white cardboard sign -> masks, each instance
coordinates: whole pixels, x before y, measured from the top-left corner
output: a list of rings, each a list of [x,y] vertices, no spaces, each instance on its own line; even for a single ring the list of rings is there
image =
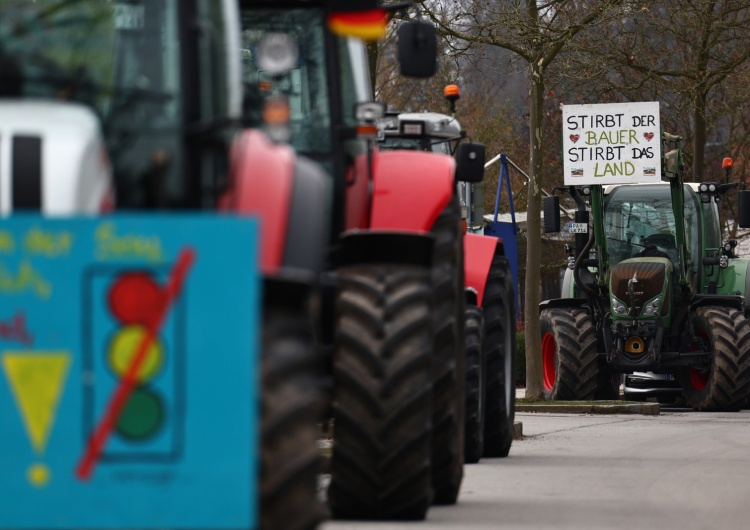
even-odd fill
[[[618,184],[646,182],[660,182],[661,176],[659,102],[627,103],[576,105],[565,105],[562,112],[563,124],[564,185]]]

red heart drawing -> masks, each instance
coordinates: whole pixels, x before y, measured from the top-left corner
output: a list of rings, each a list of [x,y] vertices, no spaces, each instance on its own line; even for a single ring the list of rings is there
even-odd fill
[[[576,143],[579,139],[579,135],[575,134],[574,135],[570,135],[570,138],[573,143]]]
[[[648,132],[643,134],[645,138],[649,141],[651,141],[654,136],[654,133],[650,132]]]

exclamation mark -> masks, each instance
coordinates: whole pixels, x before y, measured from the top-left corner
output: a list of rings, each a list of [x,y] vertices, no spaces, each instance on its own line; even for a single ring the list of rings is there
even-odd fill
[[[6,352],[2,359],[2,364],[20,414],[35,453],[41,458],[45,453],[48,439],[54,422],[58,405],[65,383],[70,362],[70,356],[64,352]],[[31,464],[27,471],[27,481],[37,488],[45,487],[51,479],[51,472],[43,462],[36,462]]]

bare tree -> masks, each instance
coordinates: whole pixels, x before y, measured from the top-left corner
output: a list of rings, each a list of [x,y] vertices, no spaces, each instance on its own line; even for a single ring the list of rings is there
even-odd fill
[[[508,1],[488,0],[465,0],[461,2],[446,2],[422,0],[426,12],[451,43],[462,43],[469,50],[479,50],[485,47],[501,48],[512,52],[511,58],[517,64],[522,64],[529,77],[529,111],[528,115],[530,151],[528,199],[525,307],[526,351],[526,397],[541,399],[544,394],[541,354],[541,334],[537,309],[540,302],[541,208],[541,188],[545,181],[543,129],[545,120],[544,105],[547,88],[547,69],[563,51],[580,39],[587,29],[622,16],[622,9],[627,0],[541,0]]]
[[[568,54],[565,73],[600,98],[608,94],[628,100],[661,99],[663,121],[672,126],[674,131],[686,137],[693,146],[685,158],[692,169],[692,179],[702,182],[706,175],[706,145],[713,129],[727,126],[727,117],[739,108],[737,99],[720,88],[732,78],[743,76],[746,80],[750,66],[750,47],[746,44],[750,34],[750,0],[723,1],[709,0],[665,0],[658,2],[643,2],[638,9],[631,9],[624,18],[599,29],[590,41],[582,44],[575,54]],[[727,107],[721,96],[731,98],[735,108]]]

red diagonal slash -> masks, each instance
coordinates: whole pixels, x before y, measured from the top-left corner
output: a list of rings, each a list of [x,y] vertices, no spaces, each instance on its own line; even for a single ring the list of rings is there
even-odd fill
[[[105,413],[88,444],[84,453],[76,469],[76,474],[80,480],[88,480],[111,432],[115,425],[124,406],[137,383],[137,375],[145,359],[149,347],[160,330],[170,307],[180,291],[184,280],[196,256],[192,248],[187,248],[182,250],[172,271],[171,276],[161,298],[158,310],[154,314],[154,318],[146,325],[146,333],[140,342],[124,376],[110,399]]]

